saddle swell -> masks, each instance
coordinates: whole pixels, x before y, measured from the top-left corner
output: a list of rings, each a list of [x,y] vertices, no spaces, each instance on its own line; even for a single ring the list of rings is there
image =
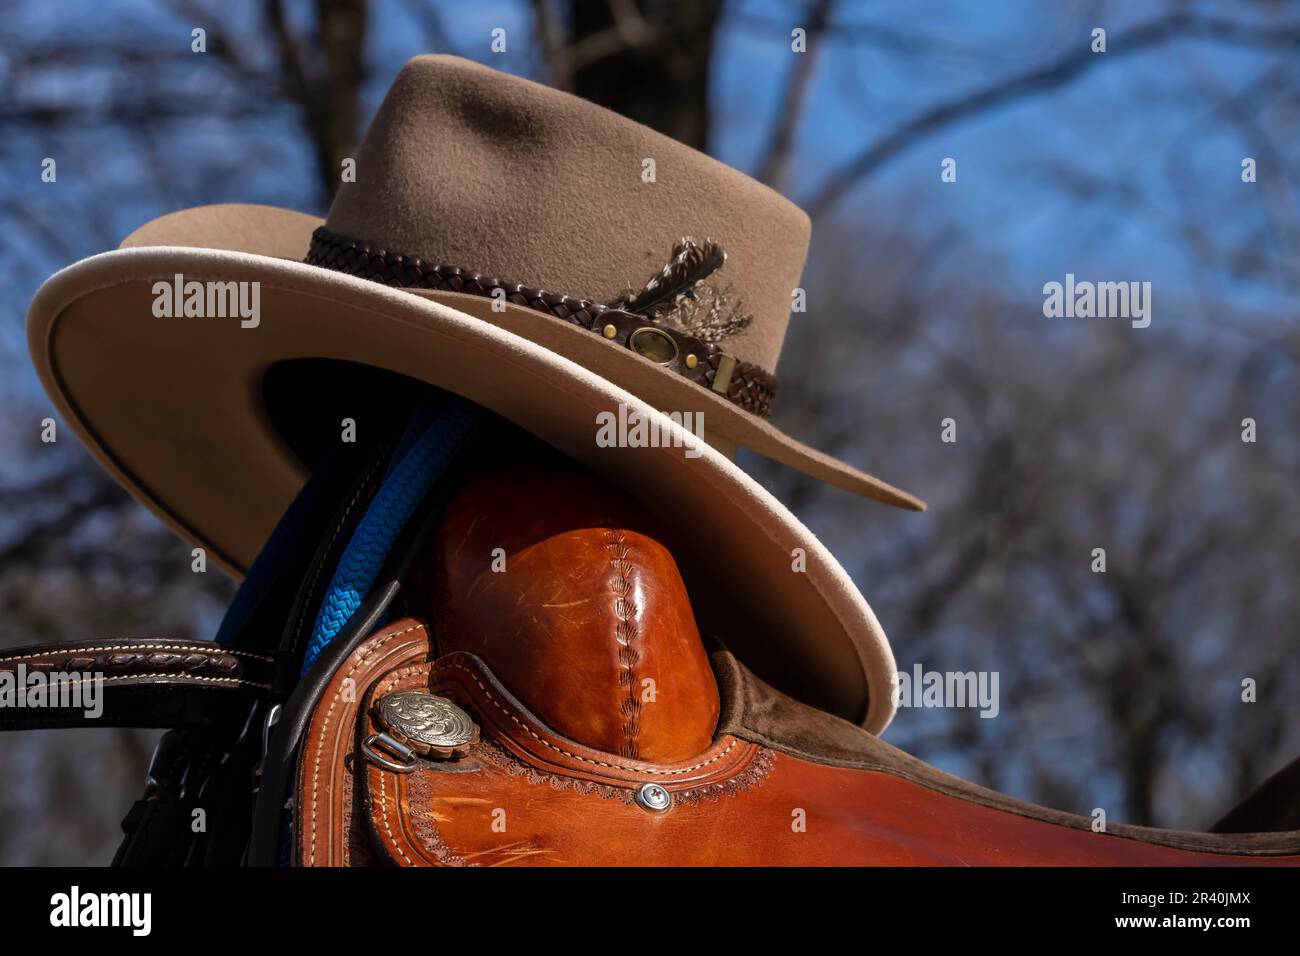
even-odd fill
[[[478,656],[513,693],[554,730],[589,747],[628,758],[671,762],[698,754],[712,742],[719,711],[718,690],[693,617],[685,585],[669,551],[648,533],[649,521],[591,476],[558,472],[498,473],[477,477],[452,498],[434,539],[431,558],[433,639],[439,655],[461,650]]]
[[[763,683],[725,650],[707,654],[691,615],[689,597],[671,555],[656,539],[650,521],[593,479],[568,472],[482,474],[454,494],[431,538],[411,614],[372,633],[337,667],[313,711],[297,764],[293,859],[298,865],[1175,865],[1300,864],[1300,833],[1202,834],[1119,826],[1093,833],[1090,820],[1017,801],[946,775],[843,720],[797,702]],[[404,691],[432,695],[463,711],[478,732],[449,759],[407,754],[391,742],[378,702]]]

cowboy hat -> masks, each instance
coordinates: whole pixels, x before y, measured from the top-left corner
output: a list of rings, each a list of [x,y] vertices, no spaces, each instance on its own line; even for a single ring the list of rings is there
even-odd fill
[[[142,226],[115,250],[75,263],[45,282],[29,309],[29,343],[38,373],[63,416],[114,477],[186,539],[235,576],[244,574],[311,465],[287,422],[332,416],[352,400],[382,404],[384,384],[339,386],[338,369],[357,366],[385,370],[457,393],[516,423],[645,501],[682,544],[689,588],[703,627],[718,634],[759,673],[795,696],[879,732],[892,716],[893,657],[875,616],[838,563],[784,507],[729,460],[739,445],[863,496],[921,511],[920,500],[786,436],[765,419],[776,393],[775,370],[809,238],[808,217],[766,187],[691,149],[583,100],[458,58],[430,55],[412,60],[395,79],[325,220],[267,206],[219,205],[179,211]],[[597,424],[616,414],[654,423],[675,441],[609,449],[596,440]],[[272,402],[268,380],[294,363],[319,373],[281,377]],[[702,421],[702,444],[679,425]]]

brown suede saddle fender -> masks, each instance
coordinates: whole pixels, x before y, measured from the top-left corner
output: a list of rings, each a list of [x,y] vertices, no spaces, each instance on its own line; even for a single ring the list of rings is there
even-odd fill
[[[899,751],[858,727],[787,697],[752,675],[725,648],[706,653],[675,561],[633,512],[607,500],[600,487],[566,475],[480,476],[450,501],[415,583],[426,611],[376,629],[337,667],[310,715],[296,767],[292,861],[304,866],[699,865],[1186,865],[1300,863],[1300,833],[1187,833],[1122,826],[1094,833],[1088,819],[1026,804],[961,781]]]

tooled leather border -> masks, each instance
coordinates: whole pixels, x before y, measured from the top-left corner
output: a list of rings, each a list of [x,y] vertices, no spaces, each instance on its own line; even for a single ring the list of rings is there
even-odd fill
[[[709,748],[692,758],[672,763],[657,763],[616,755],[585,746],[554,732],[498,681],[480,658],[472,653],[456,650],[437,659],[431,666],[429,684],[437,693],[452,689],[474,709],[486,735],[490,735],[506,752],[539,770],[611,785],[634,787],[653,780],[673,791],[736,775],[762,746],[730,735],[719,736]]]
[[[347,865],[349,861],[347,824],[352,810],[342,802],[349,792],[343,775],[349,772],[344,762],[355,758],[359,726],[357,718],[368,684],[413,658],[422,659],[428,652],[427,628],[423,622],[407,617],[381,630],[363,642],[335,674],[313,714],[298,765],[294,821],[295,858],[299,865]],[[350,685],[353,693],[345,694]]]
[[[500,723],[490,723],[470,756],[503,768],[513,776],[524,776],[529,783],[632,803],[637,786],[653,780],[671,791],[677,805],[690,806],[755,789],[766,778],[774,758],[770,750],[736,738],[720,737],[709,749],[692,760],[661,766],[604,753],[605,761],[582,755],[599,753],[551,733],[503,688],[475,655],[457,651],[434,662],[411,663],[390,672],[366,694],[365,714],[371,713],[374,699],[396,690],[426,687],[438,692],[449,692],[474,709],[479,718],[494,707],[527,736],[532,746],[520,746],[520,739],[506,732]],[[401,809],[406,798],[419,797],[420,775],[396,774],[366,762],[370,832],[398,865],[417,866],[406,848],[416,852],[424,863],[449,866],[478,866],[453,852],[432,822],[410,819]],[[603,781],[587,766],[563,765],[564,774],[555,772],[554,754],[600,768]],[[365,732],[376,730],[368,716],[364,721]]]
[[[270,691],[276,660],[275,656],[226,647],[213,643],[163,638],[139,638],[135,639],[116,639],[23,647],[0,657],[0,671],[12,672],[23,666],[29,671],[60,671],[99,675],[103,681],[124,681],[190,683]]]
[[[357,794],[348,792],[345,761],[357,760],[357,742],[370,731],[369,700],[402,682],[449,692],[474,709],[491,741],[479,753],[483,760],[513,761],[518,774],[528,774],[530,781],[620,799],[629,799],[638,784],[653,780],[664,785],[685,805],[759,786],[766,777],[772,758],[768,748],[733,737],[721,738],[701,756],[675,765],[657,765],[591,750],[551,732],[501,687],[475,656],[460,651],[431,662],[428,632],[425,623],[408,617],[389,626],[363,642],[334,677],[313,714],[299,762],[295,800],[295,859],[299,865],[348,865],[349,822]],[[386,780],[373,780],[368,774],[378,769],[369,763],[352,765],[352,785],[367,788],[372,835],[396,858],[400,856],[373,824],[375,809],[383,816],[391,794]],[[510,727],[527,745],[511,739],[504,727]],[[430,845],[428,835],[416,835],[419,844]],[[354,694],[344,699],[350,678]],[[448,862],[448,851],[434,862]],[[365,767],[367,776],[354,774]]]

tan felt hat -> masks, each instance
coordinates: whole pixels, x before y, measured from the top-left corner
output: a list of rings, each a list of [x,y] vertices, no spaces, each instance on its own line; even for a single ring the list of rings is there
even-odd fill
[[[754,670],[792,695],[879,732],[892,716],[893,657],[875,616],[838,563],[790,512],[728,459],[740,445],[859,495],[918,511],[925,505],[905,492],[787,437],[766,420],[777,391],[776,368],[809,237],[808,217],[776,193],[702,154],[584,100],[455,57],[429,56],[412,60],[394,81],[325,220],[267,206],[218,205],[173,212],[139,228],[116,250],[78,262],[47,280],[29,309],[29,343],[37,370],[59,409],[105,467],[140,500],[232,574],[243,575],[305,477],[306,467],[274,425],[264,392],[267,372],[296,360],[334,360],[388,370],[456,392],[523,427],[642,499],[670,528],[703,629],[715,632]],[[672,440],[645,447],[608,447],[596,435],[612,419],[654,421]],[[333,406],[306,392],[296,397],[305,411]],[[678,425],[703,425],[703,445]]]

